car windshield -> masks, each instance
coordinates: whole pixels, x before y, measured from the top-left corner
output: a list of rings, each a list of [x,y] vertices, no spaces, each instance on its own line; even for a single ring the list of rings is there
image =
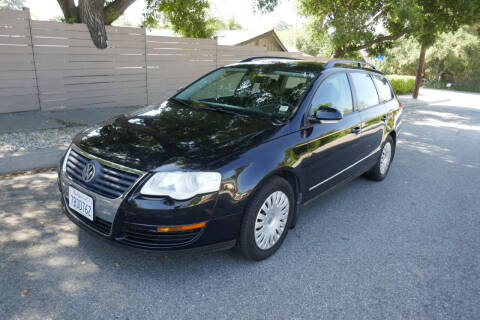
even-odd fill
[[[295,70],[287,64],[254,64],[226,67],[217,70],[197,81],[178,94],[174,98],[190,105],[205,106],[214,109],[220,109],[232,111],[239,113],[264,115],[276,118],[286,119],[300,103],[303,97],[316,77],[315,73]]]

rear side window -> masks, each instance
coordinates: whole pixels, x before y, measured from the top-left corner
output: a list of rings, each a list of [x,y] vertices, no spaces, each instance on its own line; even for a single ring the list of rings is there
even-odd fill
[[[353,111],[353,107],[351,91],[347,76],[345,73],[338,73],[329,77],[321,84],[314,97],[312,103],[311,113],[313,116],[320,106],[327,106],[338,110],[345,114],[351,113]]]
[[[382,102],[384,102],[389,101],[393,99],[393,94],[390,86],[386,78],[386,77],[379,75],[376,74],[372,76],[377,87],[381,101]]]
[[[377,92],[373,82],[369,74],[365,73],[353,72],[355,73],[351,73],[351,77],[356,94],[358,107],[360,110],[371,106],[378,105],[379,101]]]

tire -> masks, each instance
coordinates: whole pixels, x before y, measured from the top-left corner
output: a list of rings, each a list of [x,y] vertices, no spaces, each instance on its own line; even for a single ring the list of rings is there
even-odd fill
[[[366,172],[365,176],[372,180],[378,181],[382,181],[387,175],[389,171],[391,163],[393,159],[395,151],[395,145],[393,140],[391,136],[389,135],[382,146],[380,154],[377,162],[370,170]]]
[[[246,208],[241,227],[238,243],[238,249],[243,256],[251,260],[259,261],[267,258],[276,252],[283,242],[290,228],[294,211],[294,193],[290,184],[284,179],[280,177],[273,177],[265,182],[260,189],[256,191]],[[288,209],[285,203],[288,202]]]

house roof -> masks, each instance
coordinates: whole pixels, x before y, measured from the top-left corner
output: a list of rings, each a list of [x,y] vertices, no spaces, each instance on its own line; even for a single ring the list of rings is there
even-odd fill
[[[283,51],[287,52],[289,51],[281,41],[276,33],[273,28],[269,30],[261,32],[256,31],[240,30],[223,30],[218,32],[217,40],[220,45],[245,45],[253,41],[270,36],[272,37]]]

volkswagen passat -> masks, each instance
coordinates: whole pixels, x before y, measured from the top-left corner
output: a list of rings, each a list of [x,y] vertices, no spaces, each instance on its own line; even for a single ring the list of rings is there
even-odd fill
[[[290,228],[294,227],[300,205],[345,181],[364,173],[373,180],[383,180],[388,173],[394,154],[402,109],[386,77],[372,67],[360,62],[332,60],[327,64],[288,59],[256,57],[215,70],[180,91],[166,102],[109,120],[77,135],[59,165],[59,185],[65,214],[78,225],[106,238],[130,246],[161,251],[229,248],[235,246],[249,259],[260,260],[272,255],[282,244]]]

